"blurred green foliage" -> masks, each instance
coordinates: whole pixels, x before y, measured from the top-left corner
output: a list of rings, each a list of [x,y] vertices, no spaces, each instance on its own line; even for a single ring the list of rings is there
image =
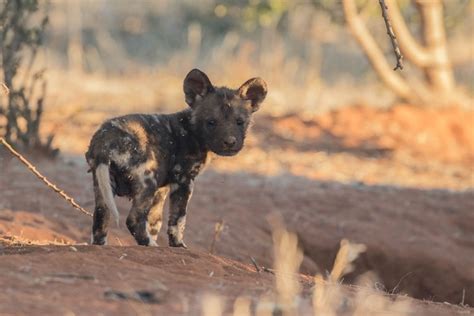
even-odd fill
[[[341,0],[316,0],[302,1],[280,0],[224,0],[217,1],[213,9],[211,5],[207,10],[200,12],[193,10],[197,14],[193,17],[213,25],[233,26],[234,28],[238,26],[245,31],[252,32],[258,29],[277,25],[288,12],[299,6],[311,4],[317,10],[324,12],[330,16],[333,22],[340,24],[344,24],[344,19]],[[472,6],[472,0],[450,0],[444,2],[445,7],[446,25],[449,31],[463,21],[469,13],[469,6]],[[415,23],[419,23],[414,1],[408,0],[398,0],[397,2],[401,9],[409,24]],[[378,1],[370,0],[357,0],[358,5],[366,16],[372,17],[381,15]],[[189,9],[193,9],[192,5]]]

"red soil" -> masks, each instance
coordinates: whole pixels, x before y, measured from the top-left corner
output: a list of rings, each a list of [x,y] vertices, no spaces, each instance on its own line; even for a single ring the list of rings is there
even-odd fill
[[[237,158],[219,160],[198,179],[189,212],[186,240],[190,250],[171,249],[166,247],[148,248],[135,246],[124,224],[129,201],[119,200],[122,227],[110,229],[109,247],[36,245],[50,241],[69,244],[89,242],[91,219],[76,211],[41,183],[18,162],[0,149],[0,234],[4,238],[0,251],[0,314],[88,314],[100,311],[106,314],[129,313],[199,313],[202,293],[211,291],[232,299],[243,293],[254,298],[273,291],[273,274],[256,273],[250,261],[252,255],[260,265],[272,267],[271,230],[266,218],[272,212],[281,213],[290,230],[296,232],[305,256],[301,269],[302,274],[312,275],[330,270],[341,238],[363,243],[369,248],[356,262],[356,270],[345,278],[345,283],[352,283],[357,276],[368,270],[376,273],[387,292],[408,295],[423,300],[411,300],[414,307],[413,315],[449,315],[474,313],[471,308],[432,302],[463,303],[474,306],[474,195],[472,191],[472,166],[474,154],[474,133],[471,113],[458,110],[428,110],[399,106],[387,111],[360,107],[348,108],[304,121],[295,115],[281,118],[258,117],[247,147]],[[89,209],[93,209],[93,196],[83,156],[72,155],[55,161],[37,160],[38,169]],[[130,297],[138,290],[150,290],[156,303],[140,303],[133,299],[113,300],[115,291]],[[215,249],[215,255],[208,254],[216,222],[224,220],[224,229]],[[338,169],[360,167],[370,171],[367,178],[349,175],[337,178]],[[302,276],[303,296],[306,303],[310,300],[311,278]],[[325,154],[322,173],[307,157]],[[93,130],[69,135],[72,141],[82,134],[78,147],[84,149],[84,142]],[[32,246],[13,246],[14,240],[25,243],[32,240]],[[159,244],[166,245],[165,233],[161,232]],[[271,153],[263,157],[261,151]],[[456,191],[441,188],[464,189]]]

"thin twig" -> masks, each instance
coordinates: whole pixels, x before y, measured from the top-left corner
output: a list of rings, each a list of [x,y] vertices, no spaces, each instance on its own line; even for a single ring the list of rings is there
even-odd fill
[[[123,245],[121,241],[118,237],[115,237],[116,241],[118,242],[120,246],[124,246]]]
[[[387,30],[387,34],[389,35],[394,52],[397,60],[397,64],[393,70],[395,71],[398,69],[402,70],[403,68],[403,56],[401,53],[396,36],[395,36],[390,20],[387,12],[388,8],[385,3],[385,0],[379,0],[379,4],[380,4],[382,10],[382,14]]]
[[[35,166],[33,165],[25,158],[19,153],[13,149],[13,148],[4,138],[0,138],[0,142],[16,157],[37,177],[43,182],[50,188],[57,193],[70,204],[75,208],[81,212],[89,216],[93,215],[80,206],[80,205],[76,203],[74,199],[66,194],[64,191],[59,189],[56,185],[51,182],[37,170]]]
[[[260,273],[260,269],[257,263],[256,264],[256,260],[252,257],[250,257],[251,260],[256,270],[256,272]]]
[[[392,289],[391,294],[395,294],[396,291],[400,285],[403,280],[411,274],[415,272],[413,271],[411,271],[402,276],[394,288]]]
[[[267,272],[273,274],[275,274],[275,271],[272,269],[265,267],[261,267],[262,269],[262,271]]]

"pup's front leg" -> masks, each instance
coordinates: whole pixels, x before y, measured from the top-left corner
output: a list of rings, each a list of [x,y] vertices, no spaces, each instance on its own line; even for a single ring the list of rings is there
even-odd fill
[[[170,211],[168,225],[168,229],[169,245],[172,247],[178,247],[187,248],[183,240],[183,236],[185,227],[187,206],[189,200],[192,194],[193,184],[191,181],[186,183],[174,184],[171,185],[170,202]]]

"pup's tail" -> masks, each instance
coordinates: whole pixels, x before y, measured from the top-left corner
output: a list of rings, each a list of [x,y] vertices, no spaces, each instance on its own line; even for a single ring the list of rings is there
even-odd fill
[[[96,176],[99,189],[101,195],[108,209],[111,210],[118,227],[119,224],[119,213],[117,207],[115,203],[111,185],[110,178],[109,166],[104,163],[100,163],[96,169]]]

